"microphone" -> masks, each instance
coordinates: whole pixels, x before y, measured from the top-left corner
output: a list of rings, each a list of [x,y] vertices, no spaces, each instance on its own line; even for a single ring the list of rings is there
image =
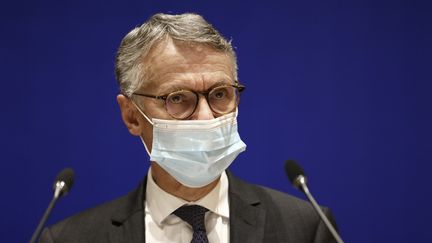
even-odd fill
[[[60,197],[64,196],[69,192],[73,185],[74,179],[74,171],[70,168],[65,168],[58,174],[56,178],[53,186],[54,194],[52,199],[44,213],[44,214],[31,238],[30,243],[34,243],[38,237],[42,230],[45,223],[48,218],[55,204]]]
[[[285,163],[285,171],[289,179],[295,188],[299,189],[304,192],[314,208],[329,230],[338,243],[343,243],[341,238],[335,229],[321,209],[310,192],[307,186],[307,178],[305,177],[303,169],[293,160],[287,160]]]

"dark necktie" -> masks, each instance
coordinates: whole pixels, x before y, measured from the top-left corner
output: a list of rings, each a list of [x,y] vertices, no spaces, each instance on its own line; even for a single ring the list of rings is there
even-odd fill
[[[198,205],[191,205],[189,206],[182,206],[172,213],[177,216],[192,226],[193,230],[193,236],[191,242],[192,243],[208,243],[208,240],[205,227],[204,219],[205,213],[209,210],[205,208]]]

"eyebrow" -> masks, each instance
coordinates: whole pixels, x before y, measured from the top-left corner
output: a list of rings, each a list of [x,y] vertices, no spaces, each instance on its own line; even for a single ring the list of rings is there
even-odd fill
[[[172,92],[178,91],[184,89],[185,89],[187,88],[183,85],[179,84],[175,84],[168,86],[164,89],[160,90],[158,95],[164,95],[168,94]]]
[[[188,85],[183,85],[175,83],[176,84],[171,85],[158,94],[160,96],[167,95],[167,94],[181,90],[187,90],[196,91],[190,88],[186,86]],[[206,91],[218,86],[223,85],[235,84],[235,82],[233,82],[226,80],[221,80],[216,82],[210,86],[204,91]]]
[[[235,82],[235,80],[232,84],[230,79],[229,81],[226,80],[221,80],[215,83],[211,86],[210,87],[210,88],[215,87],[221,85],[227,85],[234,84]]]

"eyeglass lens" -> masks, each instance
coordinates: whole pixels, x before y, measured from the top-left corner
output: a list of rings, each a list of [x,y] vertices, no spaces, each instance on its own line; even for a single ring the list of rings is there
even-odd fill
[[[198,103],[199,97],[198,93],[193,92],[188,90],[181,90],[169,94],[166,99],[166,109],[169,114],[173,117],[179,119],[184,119],[190,116],[195,110]],[[210,107],[215,113],[220,114],[224,114],[232,111],[236,107],[238,99],[238,91],[236,87],[230,86],[221,86],[213,89],[208,93],[207,98],[208,103]]]

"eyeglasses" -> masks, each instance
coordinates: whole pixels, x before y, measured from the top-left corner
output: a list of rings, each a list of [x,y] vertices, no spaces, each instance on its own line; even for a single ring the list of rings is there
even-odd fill
[[[203,95],[206,99],[211,109],[215,114],[222,115],[232,112],[238,105],[240,94],[246,87],[237,83],[232,85],[222,85],[214,87],[207,91],[203,92],[198,92],[185,89],[178,90],[167,94],[158,96],[138,93],[132,93],[135,95],[162,100],[165,102],[165,109],[170,116],[176,119],[188,119],[195,111],[199,102],[199,94]]]

